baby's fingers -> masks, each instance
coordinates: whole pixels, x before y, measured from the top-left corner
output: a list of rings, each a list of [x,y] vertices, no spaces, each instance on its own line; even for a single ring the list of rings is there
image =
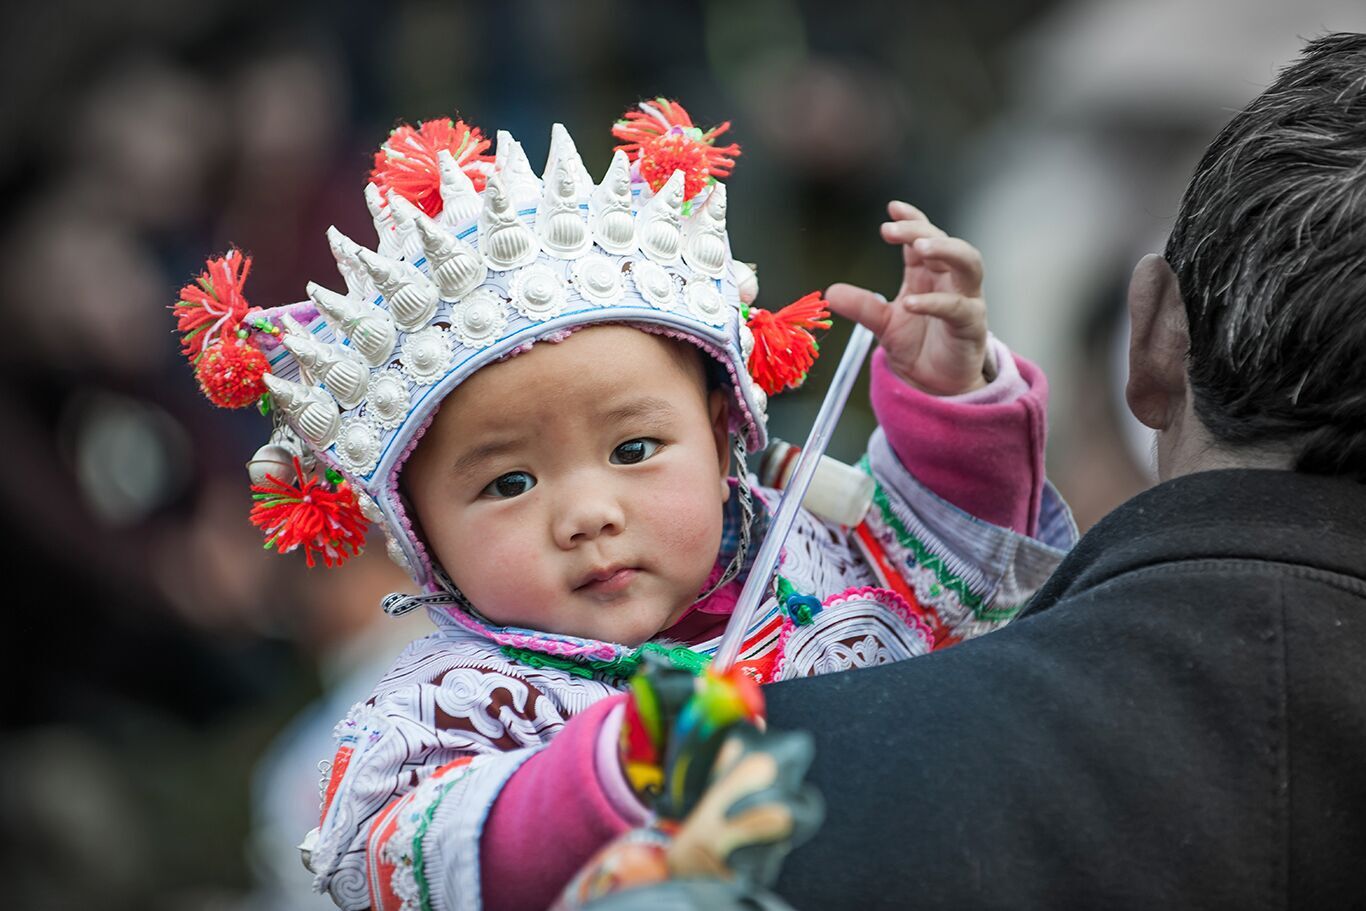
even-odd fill
[[[952,292],[933,292],[909,295],[903,299],[905,308],[913,313],[943,320],[955,336],[985,334],[987,313],[984,301],[979,297],[970,297]]]
[[[825,293],[825,299],[834,313],[861,324],[880,336],[887,325],[890,309],[886,300],[882,295],[857,286],[845,283],[836,283],[828,288]]]
[[[951,272],[958,283],[961,293],[970,297],[976,297],[980,294],[984,273],[982,256],[976,248],[962,239],[949,237],[922,237],[915,240],[912,245],[927,267],[936,272]]]
[[[910,220],[929,221],[927,216],[915,206],[900,200],[894,200],[888,203],[887,210],[890,217],[894,220]]]
[[[922,238],[942,238],[946,236],[944,231],[926,220],[901,220],[882,223],[881,232],[884,241],[890,244],[909,245]]]

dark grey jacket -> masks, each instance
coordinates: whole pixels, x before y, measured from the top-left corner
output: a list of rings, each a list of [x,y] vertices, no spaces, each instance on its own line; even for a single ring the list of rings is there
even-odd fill
[[[1087,533],[1015,624],[979,639],[896,665],[779,684],[767,688],[770,724],[813,731],[818,740],[811,779],[826,796],[829,818],[815,839],[788,858],[777,891],[800,909],[884,907],[945,908],[1330,908],[1366,906],[1366,485],[1287,472],[1238,470],[1200,473],[1176,479],[1132,499]]]

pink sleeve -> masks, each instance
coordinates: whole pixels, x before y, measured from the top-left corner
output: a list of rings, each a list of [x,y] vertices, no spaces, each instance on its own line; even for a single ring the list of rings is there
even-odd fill
[[[960,396],[938,397],[914,388],[893,373],[881,348],[874,352],[870,392],[874,412],[895,454],[911,475],[941,498],[984,521],[1032,536],[1036,533],[1045,479],[1044,454],[1048,384],[1042,370],[992,338],[991,345],[998,366],[997,377],[987,388]]]
[[[523,764],[507,781],[489,812],[480,842],[483,907],[492,911],[546,908],[593,854],[620,833],[648,822],[648,814],[630,792],[620,768],[616,745],[625,701],[625,695],[601,701],[572,718],[548,746]]]

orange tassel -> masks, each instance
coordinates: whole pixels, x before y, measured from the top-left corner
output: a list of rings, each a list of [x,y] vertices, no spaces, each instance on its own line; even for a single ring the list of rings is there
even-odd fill
[[[483,191],[486,180],[486,166],[491,166],[494,157],[483,154],[491,145],[477,127],[470,127],[462,121],[441,118],[423,121],[415,128],[405,123],[395,128],[374,156],[374,167],[369,178],[383,191],[394,190],[434,219],[442,210],[438,153],[442,150],[449,151],[459,166],[472,181],[476,191]]]
[[[748,366],[751,375],[767,395],[771,396],[785,389],[800,387],[817,356],[819,347],[811,329],[828,329],[831,325],[827,303],[818,292],[812,292],[774,313],[760,309],[752,309],[747,324],[754,336],[754,344]]]
[[[182,352],[193,365],[210,345],[228,339],[235,334],[250,310],[242,289],[251,267],[251,259],[234,247],[221,257],[209,259],[197,282],[182,287],[179,301],[171,307],[177,318],[177,330],[182,333]]]
[[[346,481],[340,480],[333,487],[315,477],[306,477],[297,457],[294,464],[297,483],[291,484],[269,475],[266,484],[252,486],[255,503],[251,511],[251,521],[261,529],[266,537],[265,547],[283,554],[302,548],[309,568],[314,566],[318,555],[327,567],[339,566],[351,557],[360,553],[365,541],[366,522],[354,492]]]
[[[730,175],[735,156],[740,154],[740,145],[733,143],[719,148],[715,144],[716,139],[731,128],[728,121],[706,131],[697,127],[679,102],[658,98],[651,102],[642,102],[637,109],[627,111],[612,129],[613,136],[626,142],[616,148],[626,152],[638,165],[641,176],[657,193],[677,169],[685,172],[685,199],[691,199],[706,186]]]
[[[208,347],[196,364],[195,375],[205,396],[217,406],[232,409],[245,407],[258,401],[267,391],[262,377],[269,372],[269,364],[264,354],[251,343],[238,339],[231,339]]]

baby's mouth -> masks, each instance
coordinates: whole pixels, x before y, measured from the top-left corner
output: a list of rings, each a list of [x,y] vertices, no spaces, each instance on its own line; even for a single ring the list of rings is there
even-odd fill
[[[573,591],[592,594],[614,594],[625,590],[637,576],[639,572],[638,568],[625,566],[610,566],[591,572],[581,579]]]

